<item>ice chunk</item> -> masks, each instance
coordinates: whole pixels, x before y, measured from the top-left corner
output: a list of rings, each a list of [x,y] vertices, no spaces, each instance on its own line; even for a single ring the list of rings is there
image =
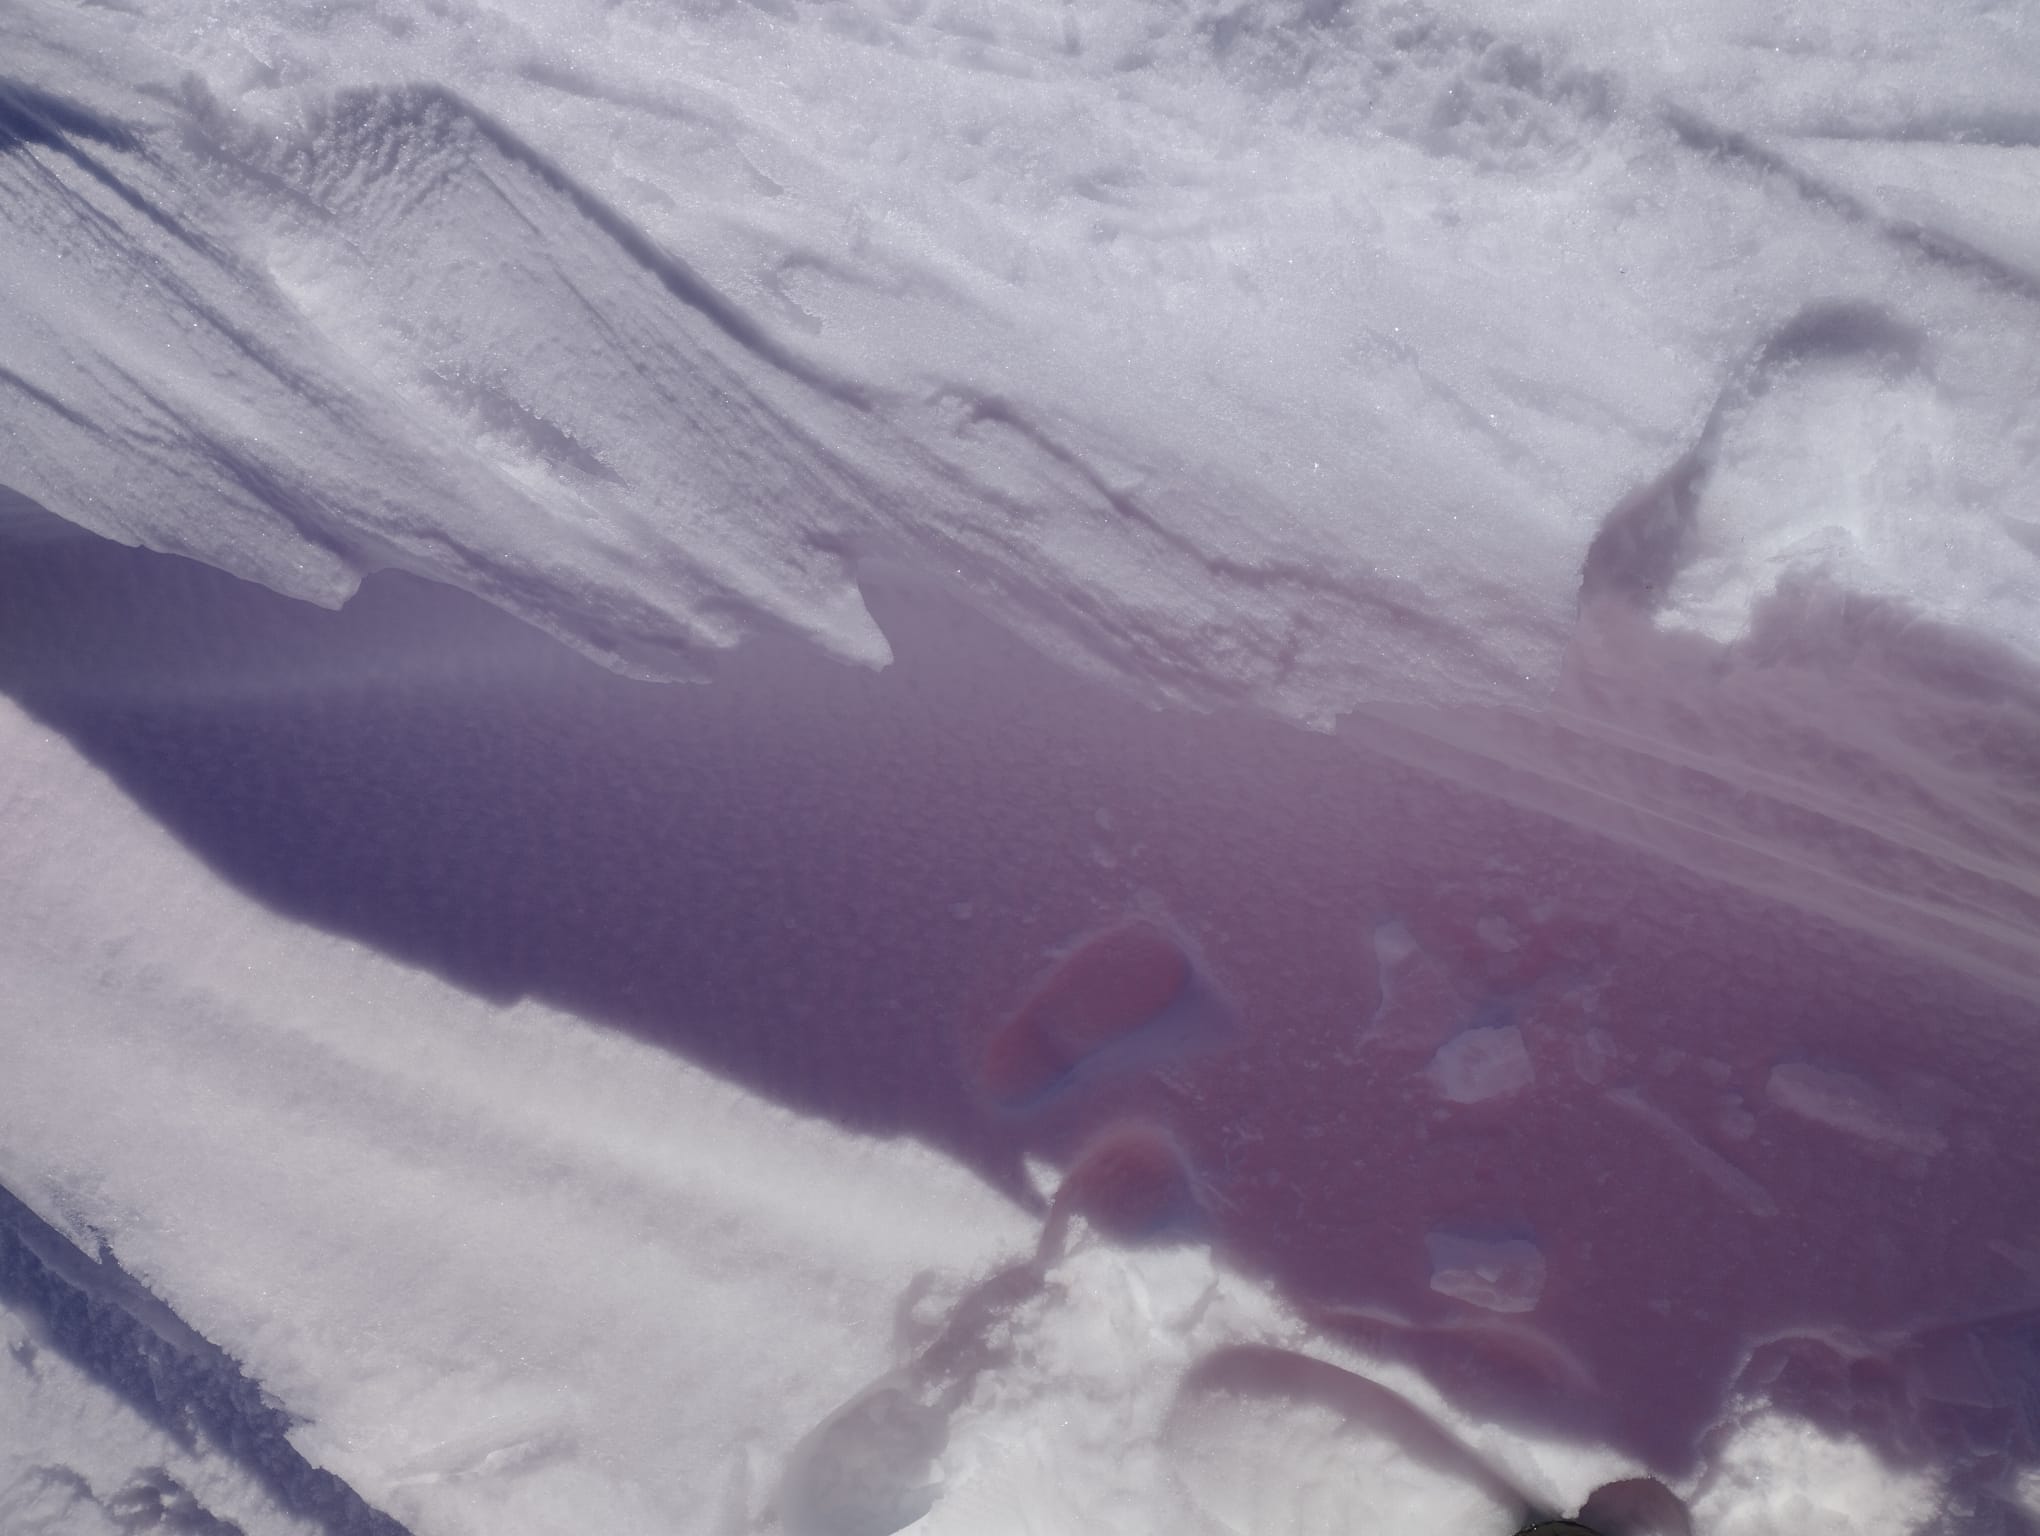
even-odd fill
[[[1426,1071],[1440,1095],[1457,1103],[1472,1103],[1508,1095],[1527,1087],[1534,1081],[1534,1068],[1519,1029],[1513,1025],[1470,1029],[1454,1037],[1439,1048]]]
[[[1546,1262],[1537,1244],[1522,1238],[1487,1238],[1437,1230],[1426,1237],[1432,1268],[1431,1289],[1497,1313],[1528,1313],[1539,1304],[1546,1278]]]

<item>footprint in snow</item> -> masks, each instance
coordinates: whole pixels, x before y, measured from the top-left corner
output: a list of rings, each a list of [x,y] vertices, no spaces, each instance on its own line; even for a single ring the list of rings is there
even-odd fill
[[[1131,917],[1087,937],[1068,950],[986,1040],[977,1070],[980,1087],[994,1103],[1010,1111],[1037,1108],[1088,1080],[1144,1067],[1191,1049],[1215,1035],[1219,1014],[1182,946],[1154,922]]]

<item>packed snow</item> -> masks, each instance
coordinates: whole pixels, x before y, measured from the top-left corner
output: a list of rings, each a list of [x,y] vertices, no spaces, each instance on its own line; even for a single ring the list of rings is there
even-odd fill
[[[1370,1529],[1493,1536],[1574,1513],[1610,1536],[2033,1530],[2040,1505],[2040,11],[2014,0],[1936,7],[1371,0],[757,0],[751,4],[10,0],[0,22],[0,1531],[45,1536],[156,1529],[250,1536],[1080,1536],[1310,1536]]]

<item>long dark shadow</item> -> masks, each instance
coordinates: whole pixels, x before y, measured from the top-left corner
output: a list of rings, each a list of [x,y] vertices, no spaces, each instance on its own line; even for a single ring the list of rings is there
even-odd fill
[[[358,939],[491,998],[533,997],[658,1043],[781,1103],[863,1130],[921,1137],[1024,1197],[1022,1153],[1069,1162],[1117,1127],[1123,1177],[1176,1178],[1161,1148],[1180,1147],[1195,1237],[1275,1282],[1326,1325],[1421,1366],[1473,1411],[1612,1444],[1669,1475],[1691,1467],[1760,1340],[1827,1340],[1893,1361],[1889,1392],[1855,1375],[1795,1392],[1797,1408],[1904,1461],[1941,1467],[1980,1506],[2008,1469],[2040,1464],[2024,1404],[2040,1399],[2040,1366],[2011,1346],[2040,1305],[2040,1268],[2013,1263],[2040,1224],[2033,1010],[1972,980],[1376,757],[1359,743],[1244,717],[1160,713],[1038,657],[935,590],[874,576],[867,595],[899,658],[884,674],[837,667],[794,640],[766,637],[727,658],[712,685],[674,688],[619,679],[467,596],[402,575],[376,576],[343,612],[319,612],[190,562],[74,536],[24,510],[0,554],[0,688],[69,739],[209,864],[278,912]],[[1055,957],[1084,936],[1133,922],[1180,943],[1200,1003],[1226,1027],[1177,1053],[1165,1028],[1021,1101],[992,1092],[985,1055],[1023,996],[1056,998]],[[1982,1405],[1935,1406],[1934,1339],[2004,1366]],[[1503,1282],[1477,1273],[1481,1252],[1536,1256]],[[1152,942],[1102,952],[1154,970]]]
[[[308,1462],[287,1438],[294,1421],[226,1353],[195,1334],[119,1267],[112,1255],[86,1256],[6,1189],[0,1189],[0,1301],[35,1319],[42,1340],[190,1450],[227,1456],[247,1470],[281,1508],[333,1536],[408,1536],[407,1528],[369,1504],[339,1477]],[[201,1515],[202,1531],[227,1536],[239,1527]]]

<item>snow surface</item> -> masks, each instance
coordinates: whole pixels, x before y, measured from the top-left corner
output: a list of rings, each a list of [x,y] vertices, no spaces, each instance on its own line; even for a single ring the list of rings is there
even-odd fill
[[[1582,1511],[1613,1535],[2033,1529],[2040,1485],[2040,21],[2030,6],[1087,0],[773,0],[723,5],[12,1],[0,15],[0,1095],[0,1522],[14,1530],[817,1535],[1511,1531],[1528,1515]]]
[[[7,1348],[6,1381],[0,1399],[0,1520],[8,1532],[28,1536],[81,1531],[105,1536],[154,1527],[216,1535],[233,1529],[315,1536],[319,1525],[283,1513],[242,1468],[226,1457],[196,1453],[188,1441],[163,1429],[56,1351],[39,1344],[37,1323],[11,1310],[0,1310],[0,1340]]]

